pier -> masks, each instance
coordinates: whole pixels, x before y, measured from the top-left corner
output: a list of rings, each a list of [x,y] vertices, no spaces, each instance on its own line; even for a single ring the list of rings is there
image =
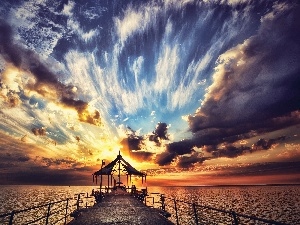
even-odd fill
[[[172,225],[174,224],[158,212],[160,211],[156,209],[145,206],[145,204],[136,198],[132,196],[128,192],[124,192],[123,190],[118,189],[105,196],[102,201],[90,208],[81,210],[78,217],[69,223],[67,225],[83,225],[81,224],[90,225],[119,224],[129,224],[136,225],[134,224],[155,225],[159,224],[162,225]]]
[[[194,202],[188,202],[173,198],[168,197],[160,193],[149,193],[145,187],[138,191],[136,186],[132,184],[131,179],[134,176],[142,178],[142,183],[146,181],[147,174],[137,170],[124,160],[119,151],[118,157],[105,166],[105,162],[102,161],[101,169],[92,174],[93,181],[100,181],[99,187],[96,191],[92,190],[92,194],[86,193],[77,193],[74,197],[47,203],[20,210],[16,210],[0,215],[0,224],[15,225],[41,224],[48,225],[110,225],[114,224],[131,225],[174,225],[226,224],[230,225],[249,224],[257,224],[290,225],[286,223],[257,217],[254,215],[247,215],[235,212],[231,209],[220,209],[205,205],[201,205]],[[124,185],[121,179],[121,175],[126,178],[127,185]],[[131,187],[128,186],[131,182]]]
[[[145,205],[147,198],[147,187],[138,192],[134,184],[130,189],[129,186],[132,176],[141,177],[143,182],[146,182],[146,174],[136,169],[125,160],[121,155],[119,150],[119,153],[115,159],[105,166],[105,162],[102,161],[101,169],[93,173],[93,181],[100,180],[100,190],[92,193],[97,203],[94,206],[79,210],[80,211],[74,213],[74,220],[67,225],[91,225],[114,224],[134,224],[157,225],[157,224],[164,225],[170,225],[174,224],[162,215],[167,213],[162,210],[152,208]],[[122,172],[125,172],[126,180],[127,186],[121,181]],[[107,187],[103,188],[104,181]]]

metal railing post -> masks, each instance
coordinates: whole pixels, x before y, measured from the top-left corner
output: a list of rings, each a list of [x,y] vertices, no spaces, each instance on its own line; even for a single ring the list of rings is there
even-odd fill
[[[195,203],[192,203],[194,213],[195,219],[195,221],[196,225],[199,225],[197,211]]]
[[[234,224],[237,225],[239,224],[235,211],[231,211],[232,216],[234,221]]]
[[[164,212],[165,210],[165,198],[163,194],[162,193],[160,197],[161,203],[161,207]],[[154,196],[153,198],[153,206],[154,204]]]
[[[176,199],[173,199],[174,203],[174,206],[176,215],[176,219],[177,225],[179,225],[178,211],[177,210]]]
[[[80,194],[78,194],[77,199],[76,206],[77,210],[79,210],[79,206],[80,202],[79,204],[80,200]],[[101,193],[100,192],[100,194],[101,194]]]
[[[12,225],[13,223],[13,219],[15,212],[16,211],[12,211],[10,216],[9,225]]]
[[[51,203],[49,203],[48,206],[47,214],[46,219],[46,223],[44,224],[48,225],[50,215]]]
[[[68,203],[69,199],[67,199],[66,206],[65,218],[64,225],[66,225],[67,216],[68,208]]]

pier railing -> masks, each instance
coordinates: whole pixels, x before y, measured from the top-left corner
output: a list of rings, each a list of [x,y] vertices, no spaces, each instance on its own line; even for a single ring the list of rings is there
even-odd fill
[[[229,225],[252,224],[262,225],[266,224],[273,225],[289,225],[285,223],[257,217],[254,215],[249,215],[238,213],[233,210],[223,209],[219,209],[214,207],[203,205],[193,202],[189,202],[171,198],[159,193],[148,193],[145,199],[138,199],[143,202],[148,206],[159,209],[159,212],[166,217],[171,217],[170,220],[177,225],[215,225],[220,224]],[[95,198],[87,193],[79,193],[74,196],[74,198],[69,198],[62,200],[48,203],[21,210],[16,210],[0,215],[0,224],[7,225],[27,225],[31,224],[50,225],[65,225],[73,219],[72,217],[77,217],[82,211],[94,205],[95,203]]]
[[[0,225],[27,225],[31,224],[50,225],[65,225],[72,220],[72,217],[76,217],[80,210],[93,206],[95,202],[93,197],[86,193],[79,193],[74,196],[74,198],[68,198],[63,200],[51,202],[20,210],[14,210],[8,213],[0,215]]]
[[[69,213],[69,201],[72,200],[68,198],[63,200],[40,205],[20,210],[14,210],[9,213],[4,214],[0,215],[1,224],[6,224],[10,225],[17,224],[58,224],[58,223],[62,224],[66,224],[67,220],[67,216]]]
[[[198,225],[203,225],[226,224],[231,225],[252,224],[265,225],[263,224],[274,225],[288,225],[287,223],[261,218],[254,215],[249,215],[238,213],[233,210],[223,209],[219,209],[214,207],[203,205],[197,203],[184,201],[173,198],[170,198],[158,193],[150,193],[147,199],[147,205],[156,208],[158,208],[168,216],[171,216],[170,220],[171,220],[177,225],[189,225],[193,224]]]

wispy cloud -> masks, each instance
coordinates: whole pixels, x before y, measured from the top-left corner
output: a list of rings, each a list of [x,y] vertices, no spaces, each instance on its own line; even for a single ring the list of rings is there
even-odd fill
[[[158,61],[156,65],[156,76],[155,80],[154,89],[158,94],[165,92],[170,89],[175,88],[174,86],[175,84],[174,80],[176,77],[176,72],[180,58],[178,54],[178,50],[177,46],[171,47],[167,45],[162,49],[160,58],[158,56]]]
[[[148,3],[150,4],[143,4],[139,7],[137,8],[132,5],[129,6],[121,17],[115,17],[114,21],[118,36],[119,36],[122,47],[127,40],[127,39],[134,35],[138,33],[143,33],[150,25],[151,24],[155,24],[156,20],[156,16],[159,12],[161,10],[160,7],[154,4]]]

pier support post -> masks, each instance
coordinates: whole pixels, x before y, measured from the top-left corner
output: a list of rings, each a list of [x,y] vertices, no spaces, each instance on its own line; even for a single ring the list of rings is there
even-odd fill
[[[197,212],[196,205],[194,202],[193,204],[192,204],[195,218],[195,221],[196,225],[199,225]]]

